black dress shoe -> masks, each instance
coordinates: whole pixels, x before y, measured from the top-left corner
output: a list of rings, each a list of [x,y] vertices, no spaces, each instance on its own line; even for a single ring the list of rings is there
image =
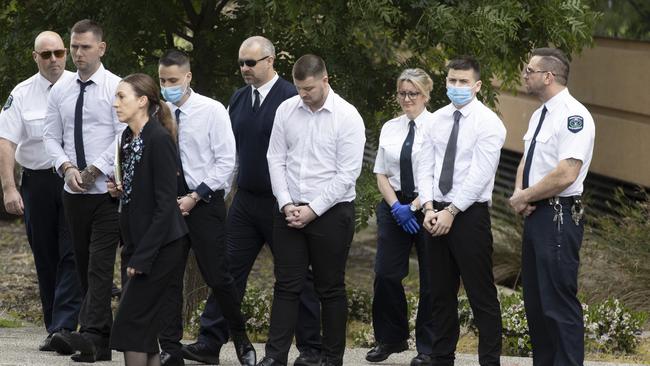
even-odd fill
[[[66,329],[62,329],[57,332],[53,334],[49,344],[52,349],[58,353],[65,355],[69,355],[74,354],[75,350],[72,344],[71,336],[71,332]]]
[[[185,366],[184,359],[180,357],[176,356],[175,356],[164,351],[161,351],[160,355],[161,361],[161,365],[164,366]]]
[[[196,342],[188,345],[183,345],[182,350],[182,355],[184,359],[192,360],[208,364],[219,365],[219,357],[221,345],[216,346],[216,350],[212,348],[206,344],[201,342]]]
[[[395,353],[399,353],[403,351],[408,350],[408,345],[407,340],[399,343],[387,344],[379,343],[372,349],[368,352],[366,356],[366,360],[370,362],[380,362],[386,360],[391,354]]]
[[[256,365],[259,366],[287,366],[282,363],[274,359],[269,357],[265,357],[261,362]]]
[[[72,361],[79,362],[92,363],[98,361],[112,361],[112,352],[108,346],[108,340],[104,339],[100,336],[94,336],[86,333],[70,332],[70,338],[72,347],[78,352],[71,356]]]
[[[47,352],[51,352],[56,350],[51,346],[51,339],[53,335],[54,334],[49,334],[39,345],[38,350],[40,351]]]
[[[320,352],[314,349],[309,349],[301,352],[294,362],[293,366],[319,366],[321,363],[321,356]]]
[[[235,347],[236,354],[241,365],[248,366],[256,366],[256,352],[253,346],[247,337],[246,333],[236,334],[238,335],[233,334],[232,337]]]
[[[430,355],[419,353],[418,355],[414,357],[411,361],[410,366],[431,365],[433,365],[433,360]]]

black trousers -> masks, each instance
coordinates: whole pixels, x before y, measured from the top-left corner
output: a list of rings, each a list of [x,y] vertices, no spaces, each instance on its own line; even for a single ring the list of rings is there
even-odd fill
[[[199,201],[186,217],[186,221],[189,231],[189,244],[184,246],[181,260],[184,270],[190,246],[194,253],[201,273],[207,285],[211,288],[227,322],[230,332],[239,333],[245,332],[245,323],[240,310],[240,302],[237,290],[233,279],[229,272],[226,255],[224,226],[226,213],[223,193],[214,195],[209,203]],[[183,334],[182,312],[183,296],[183,283],[182,276],[172,284],[175,292],[174,299],[166,311],[169,322],[159,336],[161,348],[172,355],[180,356],[182,334]]]
[[[321,303],[322,327],[323,336],[322,343],[322,355],[335,364],[341,365],[345,348],[347,316],[347,299],[345,285],[345,268],[350,246],[354,232],[354,202],[343,202],[335,205],[322,215],[302,229],[288,228],[284,214],[275,208],[273,229],[275,286],[269,335],[266,345],[266,355],[286,364],[298,317],[299,299],[304,287],[310,264],[313,272],[315,289]]]
[[[258,255],[266,242],[274,253],[274,247],[272,238],[273,216],[276,205],[276,199],[271,195],[261,195],[246,191],[240,188],[235,195],[233,202],[228,211],[226,230],[226,249],[230,272],[234,279],[240,302],[243,298],[249,274]],[[300,303],[298,313],[298,325],[296,329],[296,346],[301,352],[312,349],[319,352],[321,348],[320,321],[320,305],[314,289],[312,272],[309,270],[304,288],[300,295]],[[199,332],[198,341],[214,348],[228,341],[228,328],[214,295],[210,294],[207,300],[205,309],[200,319],[201,328]]]
[[[78,273],[84,297],[79,316],[80,332],[89,333],[92,339],[100,339],[106,342],[106,346],[110,335],[112,323],[111,298],[111,293],[116,252],[119,239],[119,227],[117,207],[117,201],[111,198],[108,194],[71,194],[63,191],[63,202],[74,245],[74,251]]]
[[[44,321],[47,332],[51,334],[62,329],[73,330],[77,329],[79,311],[82,300],[81,288],[75,266],[73,245],[68,226],[65,218],[61,195],[63,187],[63,180],[52,169],[40,170],[23,169],[21,191],[24,204],[24,214],[27,237],[33,254],[37,274]]]
[[[433,301],[433,315],[436,332],[434,336],[432,357],[435,365],[453,365],[456,346],[459,336],[458,301],[457,297],[461,277],[463,282],[479,333],[478,355],[480,365],[500,365],[502,327],[500,306],[497,296],[492,269],[492,261],[493,243],[489,210],[486,203],[476,203],[457,215],[448,234],[437,237],[428,237],[431,261],[430,282]],[[437,209],[441,209],[446,205],[433,202]]]
[[[559,227],[553,220],[556,211],[546,202],[540,202],[533,213],[525,219],[522,252],[522,277],[524,301],[530,336],[533,348],[533,365],[582,365],[584,360],[584,328],[581,304],[577,298],[577,281],[579,265],[579,255],[583,234],[583,221],[576,225],[571,218],[571,204],[564,204],[562,208],[563,224]]]
[[[374,293],[372,307],[373,325],[376,342],[389,344],[401,342],[407,340],[409,336],[407,303],[402,281],[408,274],[410,249],[415,246],[418,256],[420,285],[419,292],[419,299],[416,323],[416,345],[418,353],[431,354],[434,334],[432,303],[430,292],[429,273],[431,263],[427,241],[428,233],[423,228],[415,235],[407,233],[400,227],[392,216],[390,208],[383,199],[376,207],[377,226],[378,232],[375,265]],[[420,225],[423,219],[422,213],[417,213],[417,218]]]

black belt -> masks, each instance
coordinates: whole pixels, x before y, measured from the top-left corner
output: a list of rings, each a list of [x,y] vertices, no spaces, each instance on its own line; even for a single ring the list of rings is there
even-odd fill
[[[561,197],[557,197],[559,199],[559,203],[563,205],[573,205],[576,201],[580,201],[581,199],[581,195],[577,195],[575,196]],[[551,198],[544,199],[536,201],[531,203],[531,205],[536,206],[554,206],[556,197],[551,197]]]
[[[45,175],[57,175],[57,174],[54,168],[36,170],[23,167],[23,174],[28,175],[26,176]]]

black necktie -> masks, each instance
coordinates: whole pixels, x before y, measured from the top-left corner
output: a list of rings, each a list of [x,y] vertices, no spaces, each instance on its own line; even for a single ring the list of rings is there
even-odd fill
[[[260,106],[260,94],[258,90],[256,89],[255,88],[253,92],[254,94],[254,100],[253,107],[253,111],[256,112],[259,110]]]
[[[86,82],[82,82],[81,80],[77,80],[80,86],[80,90],[76,104],[75,108],[74,127],[74,139],[75,149],[77,160],[77,167],[82,170],[86,168],[86,163],[84,146],[83,139],[83,109],[85,88],[89,85],[93,83],[92,79]]]
[[[180,143],[178,143],[177,148],[177,162],[179,170],[177,174],[177,192],[179,196],[185,195],[189,190],[184,174],[180,152]],[[177,126],[177,136],[180,136],[180,116],[181,110],[176,108],[175,115]]]
[[[454,119],[454,124],[448,140],[442,166],[439,183],[439,188],[443,195],[445,195],[452,189],[453,183],[453,176],[457,146],[457,142],[459,127],[459,122],[461,115],[460,111],[456,110],[453,115]]]
[[[414,195],[414,188],[415,190],[412,163],[412,149],[414,138],[414,133],[415,123],[412,119],[409,123],[409,131],[401,149],[400,158],[400,171],[401,191],[404,197],[409,198]]]
[[[542,124],[545,118],[547,111],[546,105],[544,106],[537,126],[534,135],[532,139],[527,153],[524,167],[523,176],[522,188],[525,189],[529,187],[529,176],[530,170],[532,163],[533,154],[535,149],[536,143],[536,138],[541,129]]]

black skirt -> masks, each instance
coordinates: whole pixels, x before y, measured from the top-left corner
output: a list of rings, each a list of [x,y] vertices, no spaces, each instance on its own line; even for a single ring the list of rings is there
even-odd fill
[[[165,306],[169,306],[171,297],[174,295],[170,285],[183,275],[183,248],[187,237],[183,237],[161,247],[149,274],[143,275],[137,275],[128,279],[123,287],[122,297],[115,318],[110,339],[110,348],[123,352],[128,351],[150,353],[159,353],[158,335],[166,325],[166,321],[161,314],[165,314]],[[124,272],[133,251],[133,244],[128,237],[128,209],[122,209],[120,220],[124,244],[122,259]]]

